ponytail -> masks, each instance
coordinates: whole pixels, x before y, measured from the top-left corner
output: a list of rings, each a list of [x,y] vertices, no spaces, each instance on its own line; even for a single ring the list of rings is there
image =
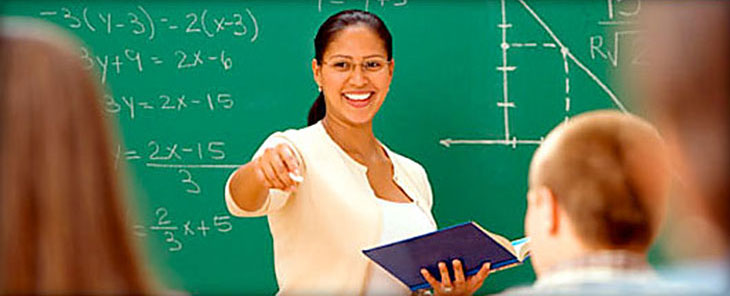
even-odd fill
[[[308,116],[308,121],[307,125],[310,126],[314,124],[323,119],[326,113],[326,107],[324,99],[324,95],[321,91],[310,109]]]

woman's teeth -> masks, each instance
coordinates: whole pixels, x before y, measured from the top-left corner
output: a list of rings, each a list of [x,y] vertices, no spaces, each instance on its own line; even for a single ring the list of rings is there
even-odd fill
[[[360,101],[368,99],[372,94],[373,93],[355,94],[351,94],[345,93],[345,97],[351,100]]]

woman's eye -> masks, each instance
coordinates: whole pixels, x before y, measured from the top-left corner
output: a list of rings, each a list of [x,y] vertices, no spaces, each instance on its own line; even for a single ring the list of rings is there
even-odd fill
[[[378,70],[382,65],[382,63],[378,61],[369,61],[365,63],[366,68],[370,69],[371,70]]]
[[[334,64],[333,62],[333,67],[339,70],[344,70],[349,69],[349,63],[345,62],[335,62]]]

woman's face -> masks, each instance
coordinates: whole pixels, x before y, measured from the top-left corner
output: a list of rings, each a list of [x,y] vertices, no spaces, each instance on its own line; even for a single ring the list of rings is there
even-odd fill
[[[383,103],[390,86],[394,65],[392,61],[388,61],[384,43],[376,33],[368,27],[355,25],[344,29],[337,33],[326,47],[321,65],[315,60],[311,61],[315,79],[323,91],[327,110],[326,115],[329,119],[351,125],[369,124]]]

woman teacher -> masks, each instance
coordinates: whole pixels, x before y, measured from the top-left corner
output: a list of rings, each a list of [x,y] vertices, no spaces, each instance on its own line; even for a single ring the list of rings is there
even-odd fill
[[[425,170],[418,163],[392,151],[377,139],[373,132],[373,119],[385,100],[393,75],[392,37],[383,21],[373,14],[358,10],[346,10],[331,16],[320,27],[314,41],[315,57],[312,61],[312,72],[321,91],[310,111],[308,119],[309,126],[301,129],[274,133],[265,140],[250,162],[240,167],[230,177],[226,187],[226,202],[231,213],[238,216],[268,216],[274,247],[275,270],[281,294],[384,295],[409,295],[410,291],[378,266],[371,263],[362,253],[362,249],[436,230],[436,224],[431,213],[432,192]]]

